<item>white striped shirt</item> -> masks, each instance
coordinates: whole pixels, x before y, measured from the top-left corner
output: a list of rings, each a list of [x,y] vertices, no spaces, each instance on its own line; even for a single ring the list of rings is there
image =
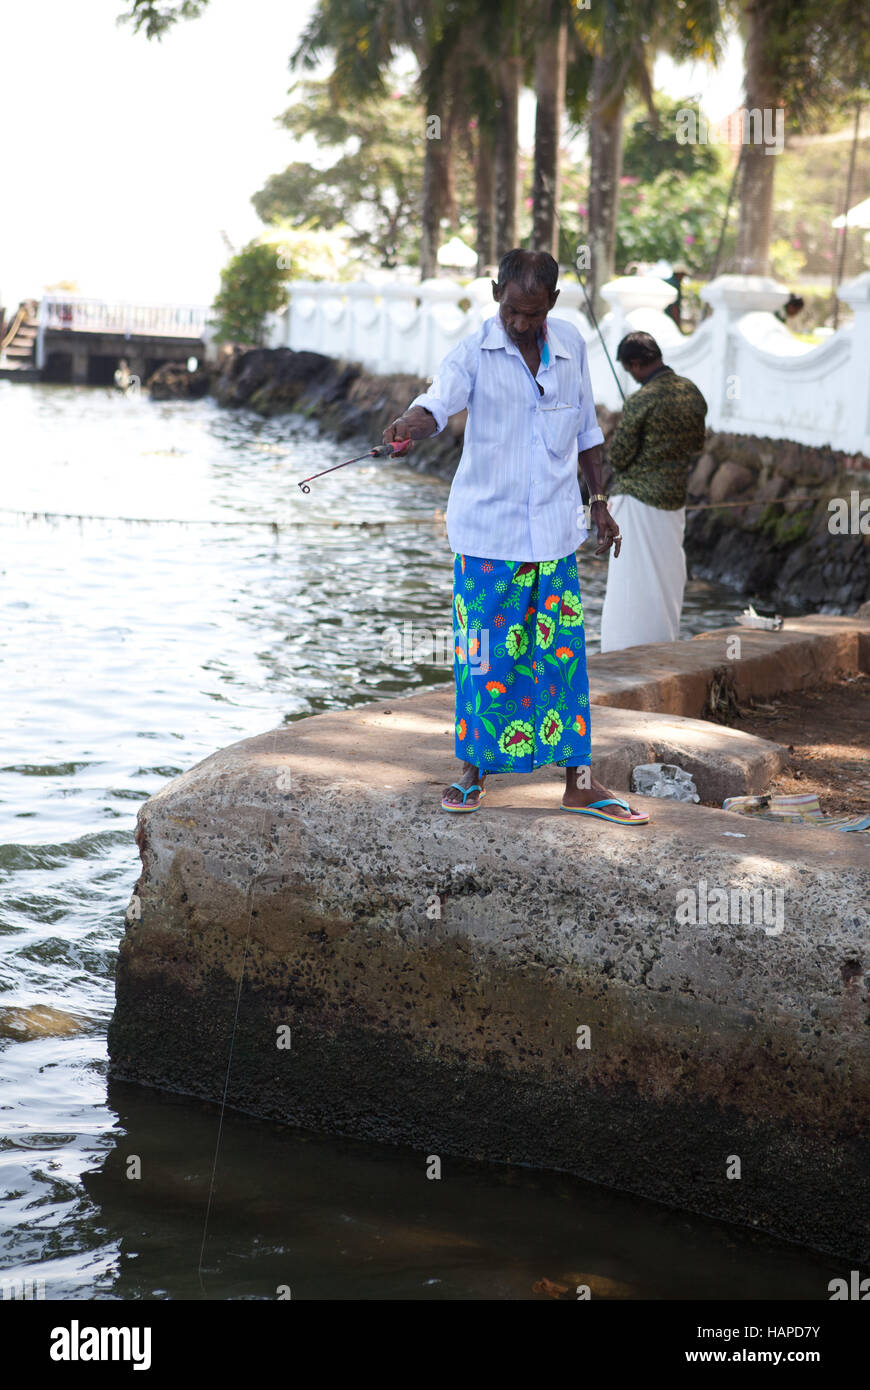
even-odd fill
[[[594,405],[584,340],[578,330],[565,320],[547,318],[546,346],[536,379],[496,314],[463,340],[443,360],[430,388],[412,402],[431,411],[440,433],[450,416],[468,407],[463,451],[450,493],[446,517],[449,544],[454,551],[474,556],[515,561],[549,561],[572,554],[588,535],[578,479],[577,453],[604,442]]]

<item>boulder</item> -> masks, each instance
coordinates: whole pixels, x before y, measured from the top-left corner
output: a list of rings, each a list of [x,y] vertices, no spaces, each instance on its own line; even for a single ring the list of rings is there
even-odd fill
[[[209,372],[201,365],[193,372],[189,371],[186,362],[163,363],[144,384],[153,400],[179,399],[196,399],[204,397],[210,390],[211,381]]]
[[[687,487],[689,495],[695,497],[704,496],[717,467],[717,463],[713,454],[707,452],[702,454],[694,466],[689,476]]]
[[[777,473],[761,482],[756,493],[757,501],[771,501],[781,498],[788,489],[788,483],[786,479]]]
[[[752,486],[755,476],[749,469],[732,462],[723,462],[712,477],[709,494],[711,503],[718,503],[734,499]]]
[[[314,352],[298,352],[285,348],[274,349],[254,348],[237,352],[229,359],[214,386],[214,393],[220,405],[228,406],[252,405],[262,413],[268,414],[295,409],[304,393],[310,391],[326,392],[342,375],[343,365],[324,355]]]

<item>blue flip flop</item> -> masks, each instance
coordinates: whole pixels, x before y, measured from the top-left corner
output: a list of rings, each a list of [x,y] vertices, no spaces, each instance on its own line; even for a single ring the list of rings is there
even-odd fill
[[[613,797],[600,800],[585,807],[569,807],[562,804],[561,809],[578,814],[586,815],[606,821],[610,823],[636,825],[649,824],[649,817],[643,813],[632,813],[628,804],[622,799]],[[600,809],[610,805],[618,806],[629,813],[629,817],[617,817]]]
[[[466,789],[460,784],[454,783],[450,786],[460,791],[463,795],[462,805],[456,802],[446,802],[442,799],[441,805],[444,810],[451,812],[463,812],[470,813],[479,809],[481,801],[486,794],[485,788],[476,783]],[[478,801],[470,807],[466,805],[468,795],[476,789],[480,794]]]

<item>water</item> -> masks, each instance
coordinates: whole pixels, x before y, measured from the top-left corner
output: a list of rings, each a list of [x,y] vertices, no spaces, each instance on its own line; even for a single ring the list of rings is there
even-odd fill
[[[384,630],[405,620],[437,631],[449,620],[452,560],[434,515],[446,505],[447,486],[398,464],[357,465],[299,494],[295,481],[346,456],[299,417],[270,420],[217,409],[211,401],[155,403],[94,389],[0,384],[4,508],[131,517],[300,522],[287,528],[29,520],[0,512],[0,680],[0,1276],[45,1280],[46,1298],[273,1298],[282,1284],[297,1298],[535,1298],[544,1279],[567,1288],[586,1281],[598,1297],[827,1297],[827,1282],[841,1268],[821,1257],[564,1178],[447,1161],[448,1181],[428,1182],[419,1154],[305,1135],[228,1113],[201,1279],[197,1274],[216,1129],[215,1107],[107,1082],[105,1034],[113,1006],[113,970],[125,909],[140,868],[133,835],[138,804],[217,748],[311,713],[418,690],[450,676],[443,667],[403,665],[384,656]],[[731,621],[738,603],[713,585],[691,585],[684,618],[687,633]],[[605,566],[585,555],[580,570],[593,648]],[[128,1177],[128,1158],[142,1159],[142,1177]]]

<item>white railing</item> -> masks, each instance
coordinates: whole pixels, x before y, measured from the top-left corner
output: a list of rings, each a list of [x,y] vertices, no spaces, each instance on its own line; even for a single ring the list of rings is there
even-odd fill
[[[721,276],[701,291],[714,312],[693,334],[684,337],[663,310],[674,297],[673,287],[651,277],[624,277],[602,288],[611,310],[601,320],[602,333],[613,361],[618,342],[628,331],[643,329],[656,337],[670,366],[696,383],[708,402],[708,424],[715,430],[785,439],[870,455],[870,271],[841,287],[840,298],[852,307],[855,321],[815,348],[799,342],[771,313],[788,299],[788,288],[764,277]],[[476,280],[464,286],[449,280],[430,280],[420,284],[294,282],[286,311],[271,316],[269,343],[359,362],[370,371],[432,377],[445,353],[496,311],[489,280]],[[583,294],[578,284],[563,285],[553,317],[571,321],[585,337],[596,403],[619,410],[622,399],[603,347],[582,310]],[[626,396],[637,387],[617,365],[616,372]]]
[[[201,340],[210,314],[208,307],[190,305],[168,304],[145,305],[89,299],[76,296],[49,296],[41,300],[38,311],[37,366],[44,367],[44,335],[47,330],[115,334],[127,336],[171,337]]]

